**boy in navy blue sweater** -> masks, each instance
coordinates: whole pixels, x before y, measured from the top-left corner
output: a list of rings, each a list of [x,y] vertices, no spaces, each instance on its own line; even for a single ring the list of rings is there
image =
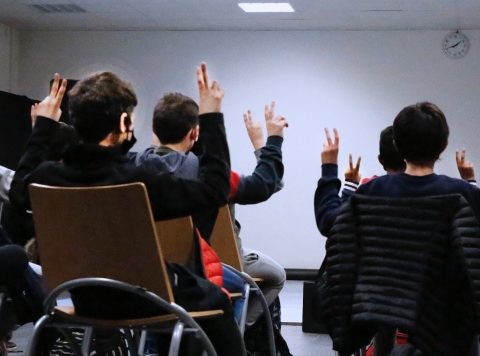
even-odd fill
[[[418,197],[436,195],[459,193],[467,199],[478,219],[480,220],[480,190],[466,181],[434,173],[434,166],[440,155],[448,145],[449,128],[444,114],[436,105],[428,102],[424,102],[405,107],[396,117],[393,124],[393,138],[398,151],[407,164],[405,172],[376,178],[358,188],[357,193],[374,196],[393,197]],[[322,177],[319,182],[315,196],[316,218],[319,229],[326,237],[337,215],[339,204],[332,198],[334,190],[338,193],[339,178]],[[323,205],[322,209],[316,209]]]

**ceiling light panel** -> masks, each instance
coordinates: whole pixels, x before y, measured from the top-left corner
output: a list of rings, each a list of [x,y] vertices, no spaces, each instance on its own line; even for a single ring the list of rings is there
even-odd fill
[[[238,3],[239,7],[245,12],[268,13],[281,12],[279,13],[292,12],[296,12],[293,8],[290,3]]]

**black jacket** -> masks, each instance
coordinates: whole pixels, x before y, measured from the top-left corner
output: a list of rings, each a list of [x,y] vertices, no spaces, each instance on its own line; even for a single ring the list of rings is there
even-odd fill
[[[222,113],[200,115],[200,130],[204,138],[204,151],[200,163],[199,179],[193,180],[182,179],[167,173],[156,172],[141,166],[132,166],[118,147],[104,147],[92,144],[80,144],[71,146],[65,153],[62,162],[44,162],[53,135],[58,128],[58,123],[50,119],[39,117],[11,185],[10,200],[17,209],[29,209],[28,183],[37,183],[61,186],[90,186],[109,185],[133,182],[143,182],[146,186],[155,219],[157,220],[189,215],[207,208],[224,205],[227,201],[229,190],[229,176],[230,164],[228,146],[226,140]]]
[[[360,346],[368,344],[376,331],[377,327],[392,326],[400,329],[408,334],[410,343],[427,355],[466,355],[478,327],[478,312],[480,305],[480,228],[474,214],[465,199],[459,195],[416,198],[389,198],[354,195],[341,209],[326,244],[327,255],[326,260],[327,285],[323,306],[335,349],[350,354]]]

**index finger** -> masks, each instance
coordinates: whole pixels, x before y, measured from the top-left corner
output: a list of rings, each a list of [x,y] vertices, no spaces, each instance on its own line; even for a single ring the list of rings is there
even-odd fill
[[[273,118],[274,115],[275,109],[275,101],[272,101],[270,105],[270,112]]]
[[[247,110],[243,115],[245,124],[247,124],[247,125],[251,123],[251,119],[250,110]]]
[[[61,83],[60,88],[57,92],[56,94],[56,98],[60,104],[62,100],[66,90],[67,84],[67,80],[65,79],[63,79]]]
[[[204,89],[205,87],[205,83],[204,78],[201,67],[197,67],[196,74],[197,78],[197,82],[199,89]]]
[[[203,77],[204,84],[208,87],[208,82],[209,82],[208,78],[207,67],[205,62],[202,62],[201,65],[201,69]]]
[[[53,97],[55,96],[58,90],[59,85],[60,77],[59,73],[55,73],[54,75],[54,79],[50,90],[50,96]]]
[[[332,141],[329,130],[327,129],[329,128],[325,128],[324,130],[325,132],[326,138],[328,145],[332,145]]]
[[[354,170],[352,158],[352,154],[349,154],[349,167],[352,172]]]

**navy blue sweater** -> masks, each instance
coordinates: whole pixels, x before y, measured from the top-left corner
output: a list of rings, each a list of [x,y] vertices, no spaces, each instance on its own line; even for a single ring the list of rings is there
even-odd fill
[[[420,197],[458,193],[465,197],[471,206],[478,220],[480,221],[480,189],[477,187],[465,181],[443,175],[432,174],[425,176],[413,176],[403,173],[385,175],[374,179],[363,185],[358,188],[357,193],[371,196],[392,197]],[[318,228],[323,235],[327,236],[334,221],[338,214],[339,208],[346,197],[341,198],[338,195],[341,184],[337,174],[337,165],[334,164],[322,165],[322,176],[319,180],[314,200],[315,210],[315,215]]]

